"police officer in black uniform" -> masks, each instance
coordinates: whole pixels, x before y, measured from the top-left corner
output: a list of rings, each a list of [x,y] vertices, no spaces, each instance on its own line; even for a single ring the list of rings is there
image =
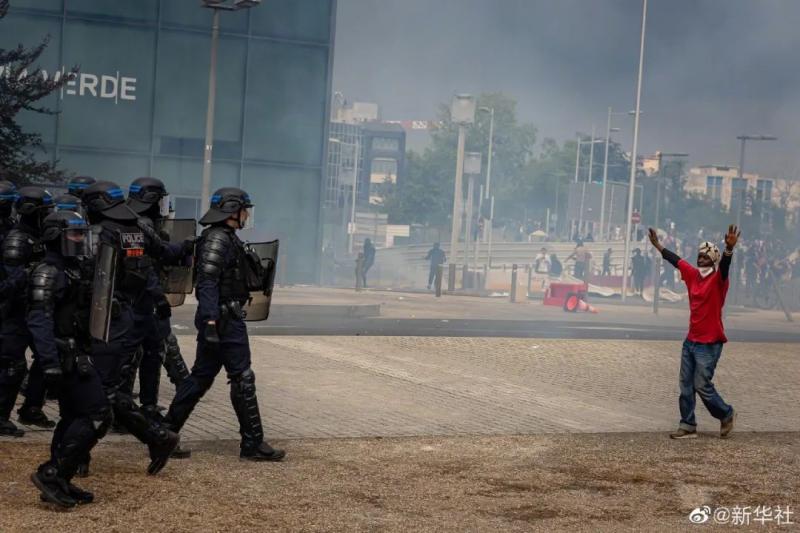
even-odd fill
[[[210,201],[210,207],[199,222],[206,227],[196,245],[195,258],[197,275],[196,292],[198,304],[194,325],[198,328],[196,359],[189,378],[180,384],[166,417],[167,422],[173,430],[179,431],[200,399],[211,386],[216,376],[224,365],[231,387],[231,399],[240,427],[241,441],[240,458],[256,461],[280,461],[286,455],[283,450],[273,449],[264,439],[255,386],[255,376],[251,368],[251,357],[247,331],[240,308],[250,296],[245,277],[246,260],[244,245],[235,232],[244,227],[252,204],[247,193],[237,188],[222,188],[215,192]]]
[[[11,402],[11,407],[4,408],[1,402],[8,401],[8,395],[4,398],[2,390],[8,386],[8,382],[17,380],[15,375],[19,370],[16,363],[10,360],[0,357],[0,435],[21,437],[25,433],[8,420],[8,416],[3,417],[4,412],[10,414],[15,398]],[[13,213],[13,207],[17,197],[17,189],[13,182],[5,180],[0,180],[0,250],[2,250],[2,244],[6,236],[11,230],[16,222]],[[9,303],[11,295],[24,287],[25,277],[23,272],[18,271],[16,278],[7,276],[5,269],[2,264],[2,254],[0,254],[0,332],[2,328],[2,320],[3,310]],[[2,344],[2,338],[0,334],[0,351]]]
[[[139,366],[140,401],[143,409],[152,415],[158,415],[158,398],[160,375],[160,369],[163,363],[170,381],[177,387],[190,374],[180,351],[176,337],[172,334],[170,322],[171,308],[161,285],[158,290],[153,295],[147,295],[148,300],[136,317],[137,327],[142,328],[142,356]],[[169,199],[167,191],[162,181],[152,177],[141,177],[133,181],[129,187],[128,206],[140,217],[138,222],[145,225],[146,233],[152,231],[156,233],[153,238],[168,242],[169,236],[160,231],[164,221],[169,214]],[[194,240],[190,239],[182,245],[171,245],[170,255],[172,259],[191,258]],[[167,257],[154,260],[154,267],[161,281],[163,278]],[[134,377],[130,376],[130,387]]]
[[[81,202],[80,198],[69,193],[65,193],[55,197],[55,211],[72,211],[80,214],[82,210]]]
[[[41,490],[41,500],[66,507],[93,502],[93,494],[70,483],[81,461],[105,434],[113,418],[112,409],[90,355],[92,340],[89,332],[92,286],[91,233],[88,224],[78,213],[62,210],[47,216],[43,222],[41,239],[46,249],[45,258],[32,271],[28,286],[29,292],[27,322],[33,338],[46,381],[50,389],[57,391],[60,418],[53,435],[50,459],[39,466],[30,479]]]
[[[18,189],[14,207],[19,218],[14,227],[6,236],[2,244],[3,267],[7,278],[15,280],[15,288],[4,300],[2,323],[0,331],[2,338],[0,345],[0,426],[4,435],[20,436],[20,431],[10,422],[9,418],[26,373],[26,350],[30,347],[33,352],[33,360],[28,377],[24,403],[18,411],[19,419],[23,424],[51,428],[55,426],[42,411],[45,399],[45,383],[36,349],[26,323],[24,311],[27,295],[24,287],[28,269],[36,265],[44,256],[44,248],[39,239],[43,220],[52,211],[54,203],[51,194],[41,187],[28,186]]]
[[[158,281],[152,269],[152,257],[159,257],[165,252],[160,244],[152,241],[137,225],[137,215],[126,205],[124,192],[113,182],[99,181],[83,190],[82,201],[90,223],[98,227],[98,248],[105,246],[115,248],[117,255],[113,299],[113,306],[107,342],[95,341],[92,347],[92,357],[112,405],[115,419],[128,431],[148,446],[151,460],[147,473],[154,474],[161,470],[179,441],[178,435],[165,427],[156,420],[148,418],[122,386],[133,360],[133,355],[141,342],[135,327],[134,311],[141,296],[157,287]]]

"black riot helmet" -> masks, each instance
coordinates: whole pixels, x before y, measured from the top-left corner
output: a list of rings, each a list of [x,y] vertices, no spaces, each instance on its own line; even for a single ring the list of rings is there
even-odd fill
[[[56,211],[73,211],[79,213],[81,212],[81,199],[74,195],[67,193],[55,197],[55,207]]]
[[[86,189],[97,181],[93,178],[88,176],[78,176],[70,179],[67,187],[68,193],[80,198],[85,190]]]
[[[217,189],[210,199],[210,205],[208,210],[198,222],[202,225],[210,225],[222,222],[230,218],[238,218],[240,211],[254,207],[248,194],[244,191],[238,188],[232,187]]]
[[[91,230],[86,220],[77,212],[66,210],[60,210],[47,216],[42,223],[42,229],[40,238],[50,250],[58,251],[65,257],[88,257],[92,255]]]
[[[12,210],[17,197],[17,190],[15,185],[13,182],[5,180],[0,180],[0,218],[6,218],[11,216]]]
[[[137,218],[136,214],[126,205],[124,191],[116,184],[109,181],[98,181],[84,190],[81,200],[85,210],[90,219],[94,221],[94,218],[99,216],[121,221],[131,221]]]
[[[134,180],[129,187],[128,198],[128,206],[138,214],[147,214],[154,218],[164,218],[169,215],[170,199],[164,184],[161,180],[151,177],[141,177]]]
[[[22,222],[30,227],[40,229],[43,219],[52,212],[54,205],[53,196],[46,190],[37,186],[26,186],[18,189],[14,207]]]

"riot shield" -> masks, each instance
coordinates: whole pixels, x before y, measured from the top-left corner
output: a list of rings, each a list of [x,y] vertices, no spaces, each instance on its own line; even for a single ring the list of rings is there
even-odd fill
[[[90,335],[96,339],[108,343],[112,310],[112,300],[116,275],[117,257],[117,249],[109,243],[103,242],[98,245],[93,282],[90,316]]]
[[[180,295],[190,294],[193,289],[193,257],[188,264],[174,265],[163,265],[160,277],[165,293]],[[160,225],[159,231],[170,243],[181,244],[187,239],[196,235],[197,222],[193,219],[164,219]],[[182,300],[176,305],[183,304]]]
[[[249,243],[246,245],[250,251],[254,252],[258,256],[262,268],[260,274],[262,277],[262,285],[261,290],[251,291],[249,299],[244,309],[246,313],[245,321],[262,321],[267,319],[269,315],[276,271],[279,247],[279,241],[275,240],[270,242],[260,243]]]

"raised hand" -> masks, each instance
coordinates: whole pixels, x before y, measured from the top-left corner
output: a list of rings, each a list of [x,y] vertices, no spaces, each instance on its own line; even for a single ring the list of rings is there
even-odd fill
[[[648,236],[651,243],[657,250],[661,251],[664,247],[660,244],[656,230],[652,228],[648,228]]]
[[[729,225],[729,227],[725,239],[726,248],[728,251],[732,251],[737,243],[741,235],[741,231],[739,229],[736,225]]]

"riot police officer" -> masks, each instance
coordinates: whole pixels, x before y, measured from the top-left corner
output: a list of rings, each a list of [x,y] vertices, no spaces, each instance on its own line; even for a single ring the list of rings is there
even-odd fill
[[[165,419],[172,429],[179,431],[200,399],[211,386],[216,376],[224,365],[231,387],[231,400],[239,423],[241,437],[240,458],[257,461],[280,461],[286,455],[283,450],[273,449],[264,439],[255,386],[255,376],[251,367],[251,356],[247,331],[241,310],[250,293],[246,278],[246,252],[243,244],[235,232],[245,226],[252,204],[247,193],[239,188],[221,188],[211,198],[210,207],[199,222],[206,227],[196,246],[195,257],[197,277],[196,292],[198,304],[194,325],[198,328],[196,359],[190,376],[179,385],[176,395]]]
[[[126,205],[124,192],[113,182],[99,181],[84,189],[82,201],[90,223],[99,226],[96,269],[101,272],[100,278],[114,280],[112,294],[110,285],[99,287],[95,284],[93,295],[99,305],[93,304],[93,310],[100,319],[91,323],[94,338],[104,338],[105,341],[94,341],[92,348],[92,357],[111,402],[115,419],[128,431],[148,446],[151,460],[147,473],[154,474],[161,470],[179,441],[178,435],[169,430],[156,420],[149,419],[121,385],[133,358],[133,354],[140,344],[135,327],[134,311],[142,295],[154,289],[158,282],[153,271],[151,256],[160,257],[164,252],[160,244],[152,241],[136,224],[137,215]],[[98,334],[98,328],[106,331]],[[110,299],[111,305],[105,305]]]
[[[2,250],[2,244],[8,232],[13,228],[15,221],[13,214],[13,206],[17,198],[16,186],[12,182],[5,180],[0,180],[0,250]],[[2,257],[0,253],[0,332],[2,328],[2,320],[3,310],[8,304],[11,295],[24,286],[25,277],[23,273],[19,271],[16,278],[7,276],[5,269],[2,265]],[[0,389],[7,386],[7,381],[16,379],[14,375],[17,371],[17,366],[10,361],[0,357]],[[0,435],[11,436],[21,436],[25,433],[9,421],[7,416],[2,418],[6,410],[0,403]],[[14,399],[11,406],[7,410],[9,414],[12,408]],[[3,341],[0,335],[0,347]],[[3,398],[2,393],[0,391],[0,398]]]
[[[19,311],[26,308],[26,292],[24,288],[27,270],[44,258],[44,249],[39,240],[43,220],[53,209],[53,199],[49,192],[39,187],[28,186],[18,189],[14,207],[19,219],[3,241],[2,248],[3,266],[7,278],[16,280],[15,288],[5,299],[0,333],[2,340],[0,347],[0,427],[3,435],[21,436],[20,431],[8,420],[26,373],[25,351],[30,347],[33,352],[33,360],[28,377],[24,403],[18,410],[19,420],[24,424],[50,428],[56,426],[42,411],[45,399],[45,386],[37,351],[26,323],[24,313]]]
[[[160,376],[160,368],[163,363],[170,381],[176,386],[190,375],[180,351],[176,337],[172,334],[170,325],[171,309],[165,294],[163,284],[166,264],[163,257],[153,263],[162,285],[159,291],[152,295],[152,304],[144,315],[137,317],[143,331],[142,357],[139,369],[140,401],[143,409],[154,414],[158,409],[158,396]],[[128,200],[129,207],[140,216],[139,221],[158,233],[158,238],[168,241],[170,236],[165,234],[163,230],[164,221],[170,212],[169,197],[163,182],[154,177],[140,177],[133,181],[129,187]],[[177,256],[191,257],[193,250],[193,238],[175,250]]]
[[[65,507],[93,502],[93,494],[70,483],[81,461],[105,434],[112,420],[112,410],[90,355],[92,341],[89,331],[92,286],[91,233],[88,224],[78,213],[62,210],[47,216],[43,221],[41,239],[46,249],[45,258],[32,271],[28,285],[29,303],[27,322],[49,387],[57,391],[60,418],[53,435],[50,459],[39,466],[30,478],[40,491],[42,500]]]

